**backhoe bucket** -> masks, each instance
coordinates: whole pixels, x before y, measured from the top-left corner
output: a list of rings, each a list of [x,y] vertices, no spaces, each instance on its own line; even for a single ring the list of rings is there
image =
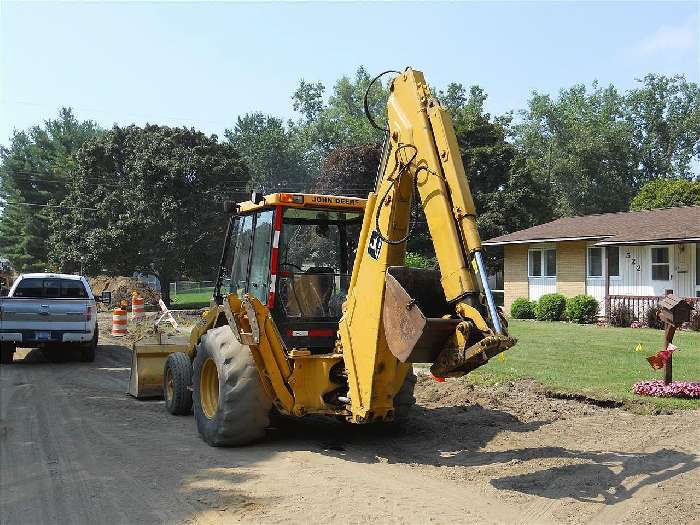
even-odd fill
[[[189,336],[181,335],[171,335],[158,333],[135,342],[132,347],[132,362],[128,393],[137,398],[154,398],[163,396],[163,374],[165,362],[171,353],[180,352],[187,352],[189,348]]]
[[[420,363],[433,363],[453,335],[460,320],[451,318],[454,309],[445,301],[439,271],[396,266],[387,268],[383,321],[386,339],[390,350],[401,362]]]
[[[445,301],[438,271],[403,267],[389,267],[386,274],[385,299],[383,314],[383,323],[388,346],[393,355],[403,362],[432,364],[431,371],[435,376],[454,377],[463,375],[486,363],[489,359],[513,346],[517,342],[506,334],[495,334],[490,331],[476,331],[468,346],[457,344],[455,333],[462,319],[454,318],[454,307]]]

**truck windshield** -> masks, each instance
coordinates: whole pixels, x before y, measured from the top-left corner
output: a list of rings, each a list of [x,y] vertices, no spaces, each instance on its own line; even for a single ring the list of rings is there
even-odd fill
[[[88,294],[82,282],[78,280],[43,278],[27,278],[21,280],[14,291],[13,297],[22,298],[87,298]]]
[[[279,274],[280,274],[279,295],[281,305],[287,317],[294,318],[339,318],[341,314],[341,307],[346,295],[362,222],[362,213],[351,212],[286,208],[284,213],[280,245]]]

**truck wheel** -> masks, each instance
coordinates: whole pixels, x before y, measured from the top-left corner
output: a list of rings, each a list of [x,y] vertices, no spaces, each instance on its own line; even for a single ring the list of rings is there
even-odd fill
[[[235,338],[229,325],[207,331],[198,346],[194,366],[193,380],[194,384],[194,413],[199,433],[206,442],[213,446],[228,446],[245,445],[262,438],[269,423],[269,415],[272,403],[263,388],[257,367],[249,348],[240,344]]]
[[[85,346],[81,348],[80,361],[83,362],[94,362],[95,358],[95,353],[98,342],[99,336],[99,332],[98,327],[96,324],[94,335],[92,340]]]
[[[192,364],[190,359],[184,352],[177,352],[169,355],[164,366],[163,383],[163,388],[166,410],[173,415],[188,415],[192,409]]]
[[[394,421],[400,422],[407,417],[412,407],[416,404],[416,400],[414,396],[414,390],[417,380],[417,378],[411,367],[400,390],[394,398]]]
[[[13,357],[15,350],[15,346],[10,344],[4,343],[0,343],[0,364],[11,364],[13,361]]]

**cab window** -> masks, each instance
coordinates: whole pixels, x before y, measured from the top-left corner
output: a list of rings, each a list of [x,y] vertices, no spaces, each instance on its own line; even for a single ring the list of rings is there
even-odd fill
[[[269,286],[269,277],[273,222],[273,210],[267,210],[257,214],[254,227],[254,235],[251,260],[249,285],[249,292],[256,297],[264,304],[266,303]]]
[[[247,285],[248,269],[253,232],[252,230],[253,218],[252,214],[247,216],[239,217],[234,225],[232,236],[233,252],[233,261],[231,275],[230,291],[240,296],[247,292]]]

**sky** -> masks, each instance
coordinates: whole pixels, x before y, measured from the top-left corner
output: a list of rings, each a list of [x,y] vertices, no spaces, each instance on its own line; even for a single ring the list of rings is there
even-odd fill
[[[233,128],[238,116],[254,110],[294,119],[291,97],[300,80],[323,82],[329,90],[339,77],[352,74],[363,64],[371,74],[410,66],[423,70],[429,83],[442,89],[450,82],[481,85],[488,95],[487,110],[494,114],[523,109],[533,91],[553,94],[576,83],[613,84],[622,90],[631,89],[645,73],[680,74],[697,83],[700,63],[699,2],[341,2],[242,3],[204,2],[41,3],[0,1],[0,143],[7,145],[14,129],[22,130],[55,116],[60,106],[71,106],[80,120],[92,119],[103,126],[152,123],[190,126],[221,136],[225,128]]]

